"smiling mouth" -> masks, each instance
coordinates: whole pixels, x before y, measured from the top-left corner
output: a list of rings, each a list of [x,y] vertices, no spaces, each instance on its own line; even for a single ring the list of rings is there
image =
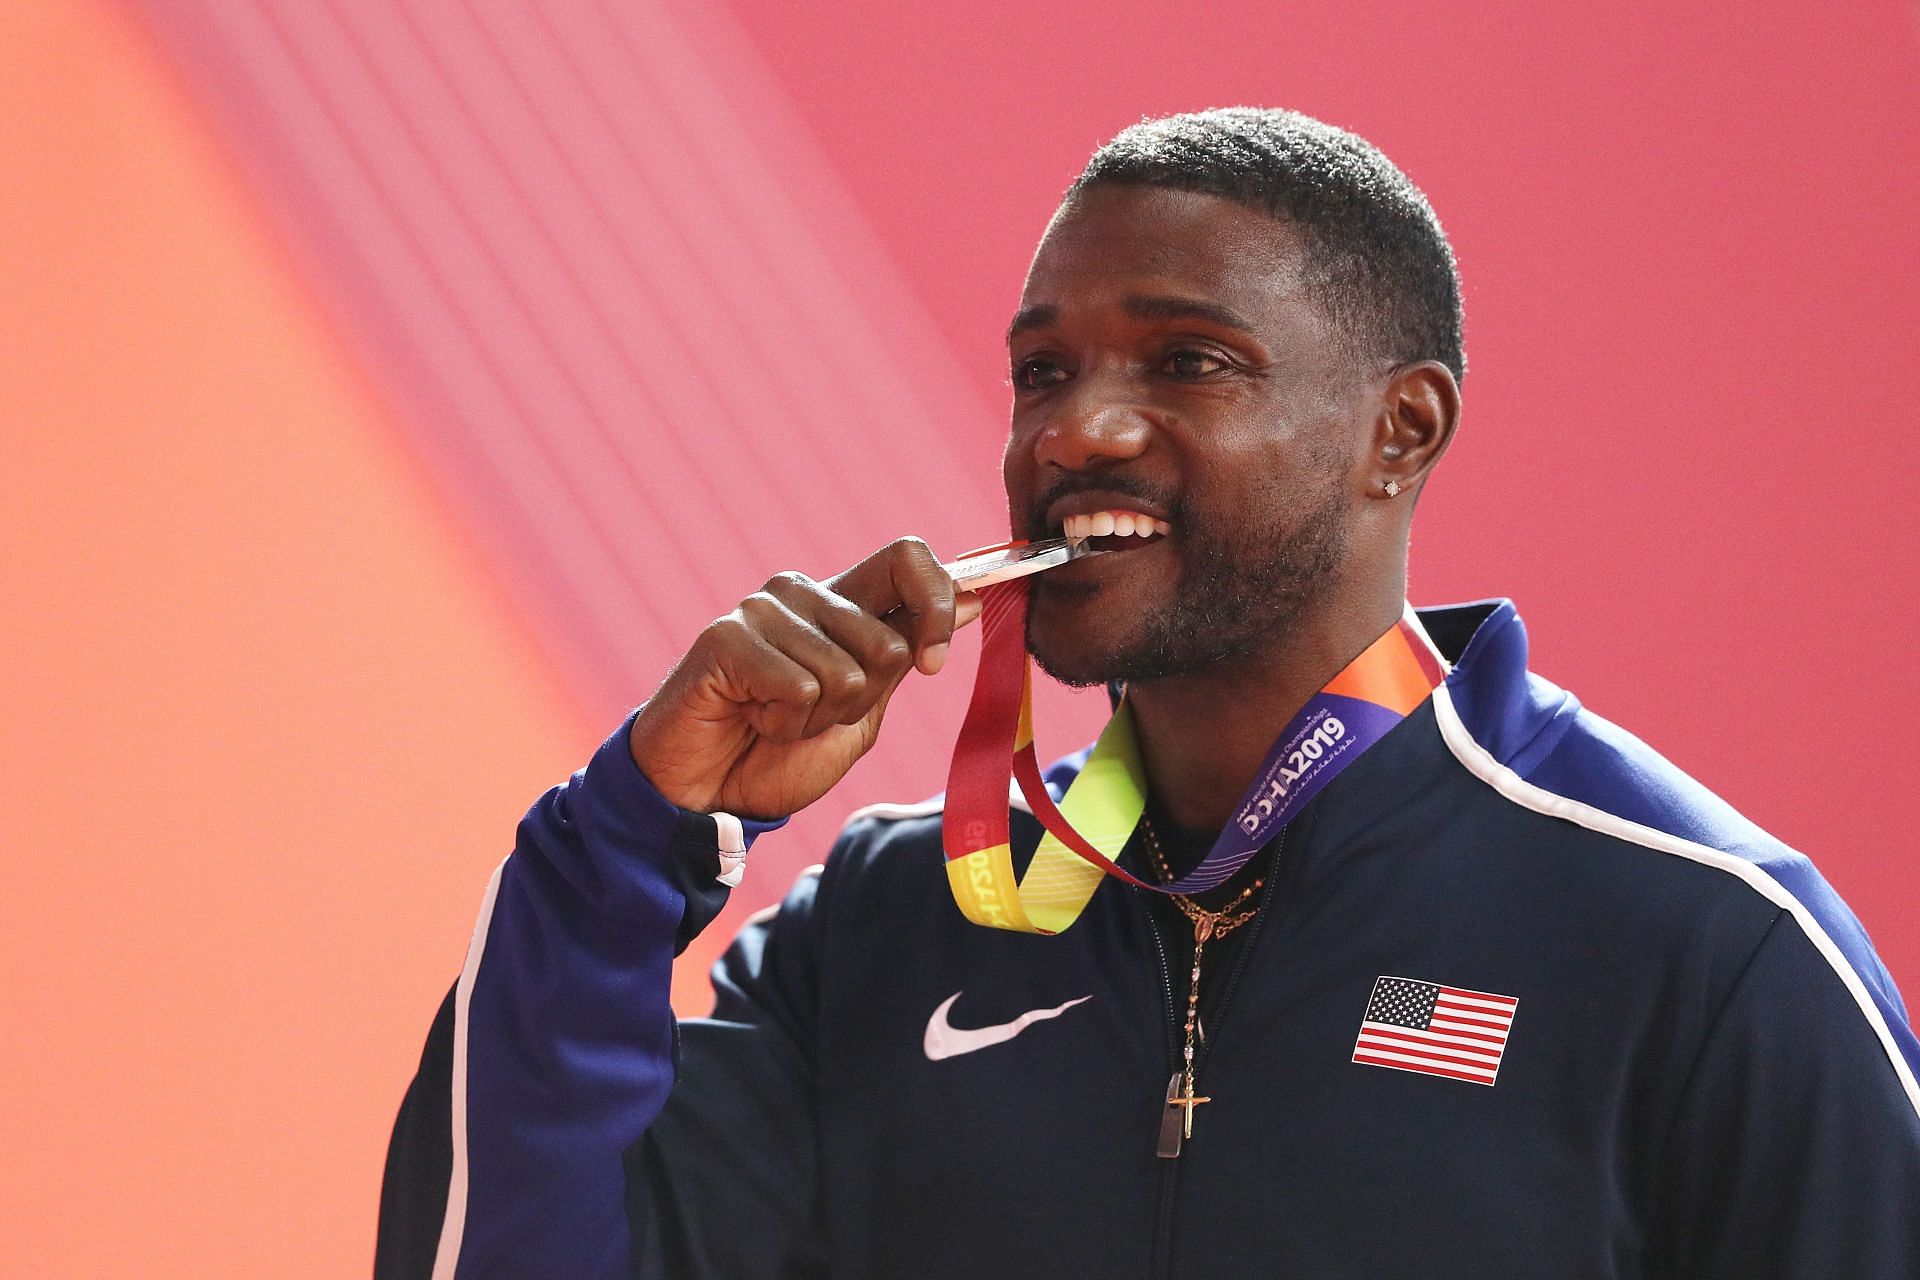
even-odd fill
[[[1114,509],[1088,514],[1066,516],[1062,523],[1062,535],[1074,542],[1089,542],[1093,548],[1103,552],[1120,552],[1150,545],[1164,540],[1172,530],[1169,522],[1124,509]]]

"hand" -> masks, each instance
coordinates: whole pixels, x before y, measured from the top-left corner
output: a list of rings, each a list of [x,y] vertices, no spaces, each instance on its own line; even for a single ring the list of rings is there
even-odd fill
[[[766,818],[790,815],[824,795],[875,742],[890,696],[912,668],[932,676],[944,666],[952,632],[979,616],[978,595],[954,592],[952,581],[920,538],[902,538],[823,585],[795,572],[777,575],[729,614],[708,625],[635,719],[629,738],[634,760],[664,797],[685,809]]]

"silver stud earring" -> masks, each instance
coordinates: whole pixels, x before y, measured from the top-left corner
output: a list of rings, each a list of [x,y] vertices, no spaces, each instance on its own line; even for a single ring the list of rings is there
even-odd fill
[[[1397,497],[1402,489],[1397,480],[1389,479],[1384,486],[1384,491],[1387,497],[1391,498]]]

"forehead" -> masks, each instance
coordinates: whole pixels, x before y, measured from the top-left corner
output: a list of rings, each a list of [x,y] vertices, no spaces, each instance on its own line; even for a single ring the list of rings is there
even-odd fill
[[[1060,208],[1039,244],[1021,297],[1022,313],[1043,309],[1056,312],[1063,323],[1072,323],[1077,313],[1116,305],[1129,296],[1185,297],[1220,305],[1259,323],[1298,323],[1304,303],[1304,244],[1297,229],[1262,212],[1216,196],[1154,187],[1094,186]]]

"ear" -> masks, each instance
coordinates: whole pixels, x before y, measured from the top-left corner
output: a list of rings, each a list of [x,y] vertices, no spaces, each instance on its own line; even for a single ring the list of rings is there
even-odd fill
[[[1457,383],[1449,368],[1436,361],[1421,361],[1395,367],[1388,376],[1375,428],[1368,489],[1370,497],[1389,499],[1387,488],[1390,482],[1402,498],[1417,490],[1450,442],[1460,414],[1461,397]]]

